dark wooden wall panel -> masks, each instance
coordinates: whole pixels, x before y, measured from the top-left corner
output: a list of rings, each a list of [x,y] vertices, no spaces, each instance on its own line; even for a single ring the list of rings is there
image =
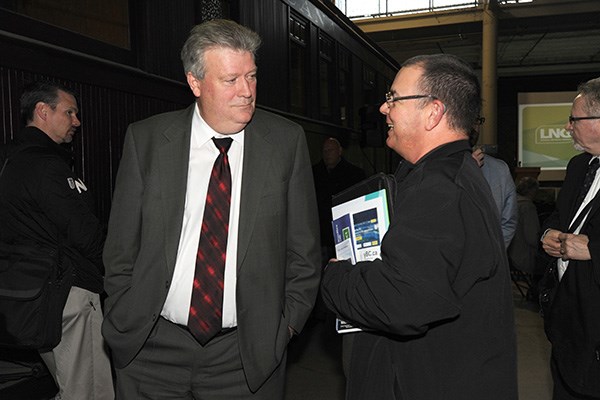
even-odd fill
[[[262,45],[257,54],[258,78],[257,96],[259,104],[288,112],[289,74],[287,62],[289,50],[288,13],[288,7],[279,0],[264,0],[260,2],[251,2],[241,0],[239,4],[239,22],[244,25],[250,27],[260,35],[262,40]]]
[[[188,0],[178,0],[176,6],[171,1],[157,0],[147,0],[134,2],[134,11],[138,13],[136,25],[137,48],[140,68],[157,75],[184,82],[184,73],[180,59],[180,51],[191,29],[197,22],[197,11],[200,1]]]

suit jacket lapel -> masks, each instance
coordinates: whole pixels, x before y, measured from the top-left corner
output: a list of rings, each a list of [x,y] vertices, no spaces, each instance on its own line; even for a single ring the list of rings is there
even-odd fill
[[[573,199],[571,202],[571,208],[568,221],[567,222],[567,228],[571,226],[576,212],[578,211],[578,207],[576,207],[576,200],[583,184],[590,160],[593,156],[586,154],[576,171],[578,178],[576,185],[577,190],[573,191]],[[590,199],[591,204],[583,225],[581,231],[585,233],[585,227],[595,214],[600,208],[600,189],[591,201]]]
[[[600,207],[600,190],[599,190],[591,201],[592,203],[591,207],[587,216],[584,223],[584,228],[586,224],[587,225],[588,221],[590,221],[594,215],[598,210]]]
[[[267,139],[270,129],[266,124],[262,123],[260,118],[256,118],[245,128],[243,170],[242,179],[238,247],[238,257],[237,261],[238,269],[242,266],[247,251],[259,208],[264,186],[266,183],[267,170],[269,165],[269,154],[276,150],[273,146]]]
[[[191,124],[195,103],[186,110],[186,118],[180,119],[163,132],[165,143],[159,148],[159,172],[160,176],[162,208],[164,220],[165,253],[167,258],[167,264],[172,272],[174,268],[183,219],[187,182],[190,148]]]
[[[572,173],[574,177],[573,182],[574,188],[570,194],[571,198],[568,202],[570,208],[565,222],[566,226],[564,227],[565,232],[570,225],[577,211],[577,198],[582,187],[585,176],[587,169],[588,164],[591,157],[590,155],[589,159],[587,156],[582,158],[580,163],[573,166],[573,170]]]

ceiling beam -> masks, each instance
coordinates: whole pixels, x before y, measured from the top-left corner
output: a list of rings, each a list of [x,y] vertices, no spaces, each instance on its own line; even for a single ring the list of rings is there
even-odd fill
[[[352,20],[364,33],[371,33],[422,28],[470,23],[482,21],[483,6],[464,9],[428,12],[423,13],[388,16]],[[596,13],[600,11],[600,0],[538,0],[534,2],[501,6],[498,12],[498,19],[505,19],[559,16],[571,14],[590,13]]]

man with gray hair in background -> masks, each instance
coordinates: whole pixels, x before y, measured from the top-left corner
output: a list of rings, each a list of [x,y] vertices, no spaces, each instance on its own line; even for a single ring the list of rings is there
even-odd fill
[[[552,304],[545,307],[544,318],[546,334],[552,345],[551,366],[554,383],[553,400],[588,399],[600,399],[600,201],[598,194],[600,190],[600,176],[597,172],[600,153],[600,78],[595,78],[579,86],[566,127],[574,141],[575,148],[585,152],[572,158],[568,164],[565,179],[557,199],[555,211],[543,224],[545,231],[541,239],[543,247],[548,255],[555,258],[554,270],[558,283],[552,300],[547,287],[541,287],[542,300]],[[542,282],[553,282],[543,278]]]

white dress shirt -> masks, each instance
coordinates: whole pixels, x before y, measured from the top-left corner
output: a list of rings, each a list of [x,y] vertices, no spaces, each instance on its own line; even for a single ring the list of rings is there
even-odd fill
[[[600,189],[600,169],[596,174],[593,182],[581,205],[578,210],[575,214],[571,222],[571,224],[576,220],[579,215],[588,203],[593,200],[596,195]],[[569,262],[570,261],[559,258],[557,264],[557,269],[559,281],[561,279],[568,266]],[[587,214],[582,220],[579,226],[575,227],[574,234],[578,234],[585,223],[587,216]],[[595,156],[590,159],[590,163],[595,158],[599,158],[599,156]]]
[[[216,132],[203,121],[197,106],[193,114],[187,185],[183,221],[173,278],[161,315],[168,320],[181,325],[187,325],[195,270],[195,264],[199,241],[206,196],[211,172],[219,151],[212,140],[213,137],[221,138],[226,137],[233,139],[228,155],[231,171],[232,187],[229,226],[225,265],[223,311],[223,328],[237,327],[236,300],[235,296],[236,288],[237,250],[243,157],[244,131],[233,135],[223,135]]]

